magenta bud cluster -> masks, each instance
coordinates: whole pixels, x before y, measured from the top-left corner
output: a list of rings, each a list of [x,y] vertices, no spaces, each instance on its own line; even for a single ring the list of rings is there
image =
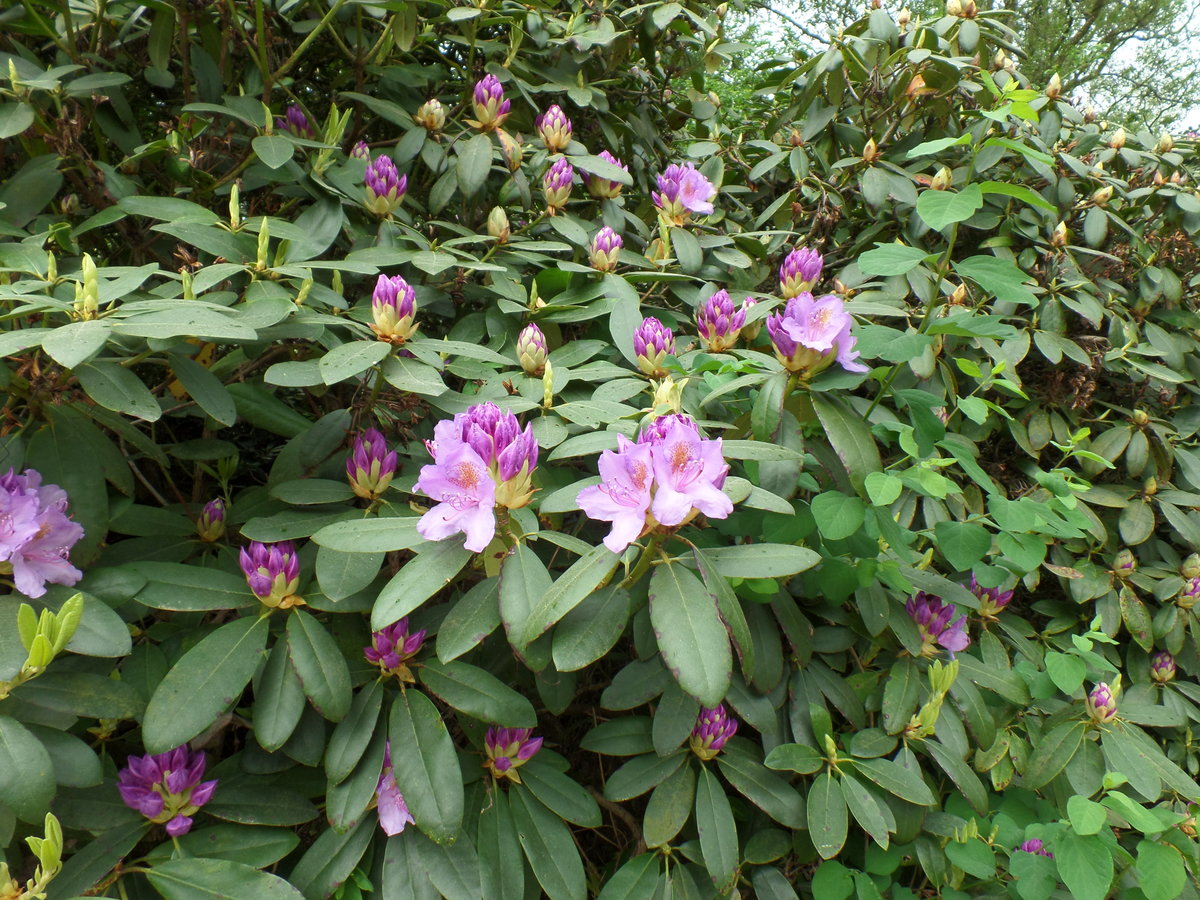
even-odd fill
[[[495,75],[489,73],[475,84],[473,92],[473,107],[478,126],[484,130],[493,130],[499,127],[508,116],[512,103],[504,97],[503,87]]]
[[[267,543],[253,541],[239,552],[239,562],[251,591],[264,605],[274,608],[287,608],[303,603],[296,594],[299,586],[299,561],[294,544],[290,541]]]
[[[716,757],[731,737],[737,732],[738,722],[727,713],[726,706],[722,703],[714,708],[702,708],[690,736],[690,748],[701,760],[710,760]]]
[[[366,204],[369,209],[379,215],[389,215],[399,207],[407,190],[407,176],[399,173],[392,159],[386,155],[380,155],[370,162],[365,173],[365,181],[367,197]]]
[[[592,267],[598,271],[607,272],[615,270],[619,253],[623,246],[623,239],[610,226],[603,226],[593,239],[590,252],[589,261]]]
[[[700,304],[697,314],[697,330],[699,335],[705,342],[711,352],[722,352],[734,346],[745,323],[747,312],[754,302],[748,297],[740,308],[735,307],[727,291],[721,288]]]
[[[954,604],[944,602],[940,597],[920,591],[906,602],[906,610],[917,626],[922,642],[922,654],[928,656],[936,655],[939,646],[950,652],[951,658],[955,652],[964,650],[970,643],[970,638],[966,630],[966,617],[954,618],[957,610]]]
[[[496,780],[508,779],[518,784],[522,781],[517,770],[536,754],[541,748],[544,739],[540,737],[533,738],[531,728],[501,728],[493,727],[488,729],[485,736],[485,751],[487,758],[484,765]]]
[[[571,121],[558,104],[553,104],[535,121],[536,128],[547,149],[552,152],[561,152],[571,143],[573,128]]]
[[[658,319],[654,317],[646,317],[633,334],[633,344],[638,366],[643,373],[652,377],[664,377],[667,373],[663,366],[666,356],[675,354],[675,344],[673,332]]]
[[[811,248],[796,248],[786,257],[778,272],[782,296],[786,299],[790,299],[812,289],[820,278],[824,263],[822,255]]]
[[[386,491],[396,473],[398,462],[397,453],[389,448],[383,435],[378,429],[370,428],[355,437],[352,451],[345,462],[350,485],[356,496],[369,500],[376,500]]]
[[[202,781],[206,766],[206,757],[202,751],[191,751],[185,744],[165,753],[129,757],[118,775],[118,790],[124,803],[156,824],[165,824],[168,835],[177,837],[187,833],[193,825],[192,816],[210,800],[218,784],[217,780]]]

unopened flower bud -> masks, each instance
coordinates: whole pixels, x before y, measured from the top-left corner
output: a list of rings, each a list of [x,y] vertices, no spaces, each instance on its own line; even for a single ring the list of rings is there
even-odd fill
[[[1143,428],[1147,426],[1150,422],[1150,417],[1143,409],[1134,409],[1131,415],[1130,420],[1136,427]]]
[[[573,132],[573,127],[570,120],[559,106],[556,104],[549,107],[536,121],[536,128],[546,147],[551,152],[561,152],[570,144]]]
[[[1152,180],[1152,184],[1157,187],[1162,187],[1167,183],[1161,171],[1156,170],[1153,175]]]
[[[799,147],[804,145],[804,142],[802,134],[798,129],[792,128],[789,135],[789,142],[792,147]]]
[[[1192,553],[1186,557],[1180,568],[1180,574],[1187,579],[1195,579],[1200,578],[1200,554],[1196,553]]]
[[[663,378],[668,374],[663,365],[666,357],[675,353],[675,345],[672,331],[655,317],[646,317],[633,335],[634,348],[639,369],[648,376]]]
[[[953,184],[953,173],[947,166],[941,166],[931,180],[929,187],[931,190],[940,191],[946,190]]]
[[[369,147],[364,141],[360,140],[355,143],[349,155],[352,158],[359,159],[370,162],[371,157]]]
[[[1187,580],[1175,600],[1177,606],[1184,610],[1191,610],[1200,598],[1200,576],[1185,576]],[[1185,570],[1190,568],[1194,570],[1199,567],[1189,567],[1185,560]]]
[[[790,252],[780,267],[779,273],[780,289],[784,299],[791,299],[813,288],[819,280],[823,267],[823,256],[815,250],[807,247],[800,247]]]
[[[702,708],[692,731],[689,743],[692,750],[701,760],[707,761],[715,758],[738,729],[738,722],[727,712],[723,703],[714,708]]]
[[[1094,108],[1090,104],[1084,108],[1083,115],[1084,122],[1089,125],[1097,120],[1097,114]]]
[[[1047,98],[1052,99],[1056,99],[1060,97],[1062,92],[1062,83],[1059,75],[1056,71],[1048,81],[1045,91]]]
[[[965,284],[960,283],[950,295],[947,302],[950,305],[960,306],[965,304],[967,299],[967,290]]]
[[[475,85],[473,92],[473,106],[476,119],[474,123],[480,130],[488,131],[498,128],[508,116],[511,104],[504,96],[503,88],[496,76],[489,73]]]
[[[383,495],[392,481],[397,469],[398,459],[396,451],[390,449],[383,435],[378,429],[370,428],[355,437],[352,451],[345,462],[349,483],[355,495],[361,498],[373,501]]]
[[[863,161],[869,164],[875,161],[879,156],[879,152],[875,140],[871,137],[864,146],[862,157]]]
[[[1112,185],[1105,185],[1093,192],[1092,199],[1093,204],[1104,207],[1113,195],[1114,190]]]
[[[1174,146],[1174,140],[1168,132],[1164,132],[1158,140],[1154,148],[1154,152],[1161,154],[1170,152]]]
[[[1114,557],[1112,571],[1118,578],[1125,579],[1130,577],[1137,569],[1137,559],[1129,548],[1123,549]]]
[[[487,233],[500,244],[507,243],[510,237],[510,224],[504,209],[498,206],[492,209],[487,220]]]
[[[1121,149],[1126,144],[1126,131],[1120,126],[1114,134],[1113,134],[1108,142],[1108,146],[1113,149]]]
[[[1002,49],[996,50],[992,63],[993,70],[999,71],[1004,69],[1008,60],[1008,54]]]
[[[440,132],[445,125],[446,117],[445,110],[439,100],[433,98],[422,104],[414,115],[414,120],[429,132]]]
[[[257,238],[256,263],[257,270],[263,270],[267,268],[269,264],[269,227],[268,220],[265,216],[260,219],[261,223]]]
[[[523,149],[520,143],[503,129],[497,129],[496,133],[499,139],[502,153],[506,165],[510,172],[515,172],[520,168],[523,157]]]
[[[47,272],[45,280],[52,283],[56,282],[58,277],[57,262],[53,251],[47,250]]]
[[[392,159],[386,155],[379,155],[368,165],[365,174],[366,205],[369,210],[380,216],[390,215],[399,207],[407,190],[407,176],[399,173]]]
[[[299,562],[294,545],[290,540],[266,544],[254,541],[240,551],[239,561],[252,592],[268,607],[285,609],[304,604],[303,599],[296,594],[299,583]]]
[[[606,198],[611,199],[620,195],[623,186],[621,182],[584,172],[582,175],[582,179],[589,194],[593,197],[600,199]],[[627,172],[629,167],[608,151],[604,150],[597,155],[601,159]]]
[[[569,199],[574,175],[574,169],[566,157],[560,157],[543,176],[542,187],[548,214],[553,215],[559,210],[565,207]]]
[[[962,3],[958,0],[947,0],[945,7],[945,12],[947,16],[951,16],[958,17],[962,15],[963,11]]]
[[[543,332],[536,324],[530,323],[519,334],[516,346],[519,363],[524,372],[535,377],[543,375],[547,364],[547,343]]]
[[[415,319],[416,308],[415,291],[402,276],[379,275],[372,297],[372,329],[380,340],[395,344],[402,344],[413,336],[419,327]]]
[[[1146,497],[1153,497],[1158,491],[1158,483],[1156,477],[1150,476],[1145,480],[1142,493]]]
[[[1066,246],[1069,235],[1065,222],[1060,221],[1056,226],[1052,233],[1050,240],[1051,246],[1061,249]]]
[[[538,752],[543,744],[543,737],[532,738],[532,728],[497,728],[493,727],[487,730],[484,743],[487,759],[483,764],[497,782],[506,778],[518,784],[522,783],[517,769]]]
[[[1158,683],[1163,684],[1172,681],[1175,677],[1177,669],[1175,660],[1172,654],[1165,650],[1161,650],[1152,655],[1150,673],[1153,680]]]
[[[1116,699],[1107,683],[1098,683],[1089,694],[1085,702],[1085,707],[1090,718],[1098,724],[1106,724],[1115,719],[1117,712],[1117,706]]]
[[[590,265],[595,269],[602,272],[612,272],[617,266],[619,252],[623,245],[623,240],[611,227],[603,226],[594,238],[591,247],[589,259]]]
[[[912,16],[911,12],[907,7],[903,7],[900,11],[897,17],[897,23],[901,29],[905,29],[911,21]]]
[[[971,18],[975,17],[978,11],[978,8],[975,0],[962,0],[962,14],[964,18]]]
[[[414,683],[414,678],[407,663],[420,652],[427,633],[425,629],[414,632],[409,631],[409,618],[405,616],[395,623],[372,633],[371,646],[362,649],[366,660],[380,668],[384,676],[394,676],[402,683]]]
[[[722,289],[717,291],[701,304],[697,313],[697,328],[699,336],[704,340],[708,349],[712,352],[723,352],[733,347],[736,343],[741,329],[745,323],[746,312],[748,308],[745,303],[740,309],[735,307],[727,291]]]
[[[216,498],[205,505],[196,523],[197,536],[206,543],[212,543],[217,541],[225,534],[226,528],[225,519],[226,509],[224,501],[220,498]]]

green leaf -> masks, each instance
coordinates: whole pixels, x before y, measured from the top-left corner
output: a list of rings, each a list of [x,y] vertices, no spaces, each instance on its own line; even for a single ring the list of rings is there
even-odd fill
[[[810,837],[821,859],[830,859],[838,855],[846,841],[848,828],[848,811],[841,785],[826,771],[817,777],[810,788],[807,801],[807,815]]]
[[[361,340],[339,345],[330,350],[320,358],[318,366],[322,379],[326,385],[333,385],[358,375],[385,359],[391,351],[391,344],[376,340]]]
[[[524,895],[525,876],[520,843],[512,820],[507,792],[497,790],[491,793],[489,802],[480,813],[479,828],[477,841],[483,897],[519,897]]]
[[[578,783],[545,761],[534,758],[522,766],[520,773],[525,786],[544,806],[564,820],[586,828],[597,828],[602,824],[600,809],[594,798]]]
[[[223,824],[210,827],[195,829],[177,839],[187,856],[216,860],[223,859],[260,869],[272,865],[293,851],[299,843],[299,836],[283,829]],[[166,842],[151,853],[150,862],[159,862],[158,853],[162,851],[161,861],[166,862],[174,852],[174,843]]]
[[[458,156],[456,164],[458,184],[465,198],[473,197],[484,184],[490,171],[493,151],[490,135],[481,132],[465,142],[457,144]]]
[[[654,896],[661,868],[658,856],[652,853],[644,853],[626,862],[605,884],[596,900],[651,900]]]
[[[252,147],[256,156],[271,169],[277,169],[284,165],[291,160],[296,146],[291,140],[281,135],[258,135],[252,141]]]
[[[830,491],[815,496],[811,502],[812,514],[823,537],[832,540],[840,540],[855,534],[864,523],[866,508],[862,500],[855,496],[850,496],[837,491]]]
[[[52,760],[44,746],[30,731],[14,718],[0,714],[0,803],[7,807],[20,819],[31,824],[41,824],[55,793],[55,778]]]
[[[317,809],[303,795],[277,785],[265,785],[260,779],[244,778],[224,779],[210,802],[204,806],[205,813],[227,821],[252,825],[283,827],[297,826],[312,820],[318,815]]]
[[[871,472],[865,479],[864,487],[873,506],[890,506],[900,495],[903,489],[903,481],[897,476],[882,472]]]
[[[917,214],[931,228],[939,231],[953,224],[965,221],[973,216],[983,205],[983,194],[978,184],[969,184],[961,191],[927,189],[920,194],[916,207]]]
[[[474,845],[469,840],[460,840],[448,845],[434,844],[416,832],[412,838],[417,857],[440,894],[448,900],[475,900],[483,896],[480,874],[480,864]]]
[[[394,776],[418,827],[434,842],[451,842],[457,838],[462,822],[464,806],[464,794],[461,770],[454,744],[448,733],[440,712],[423,693],[408,690],[393,702],[389,726],[389,735],[393,746],[406,748],[392,756]]]
[[[409,549],[423,543],[424,539],[416,532],[417,516],[407,517],[391,517],[368,519],[356,519],[337,522],[321,528],[312,535],[312,540],[321,546],[340,551],[353,553],[380,552]]]
[[[1106,794],[1100,801],[1103,805],[1113,810],[1133,827],[1145,834],[1150,835],[1160,834],[1167,829],[1166,825],[1144,807],[1126,795],[1120,792],[1113,791]]]
[[[919,773],[888,759],[854,759],[854,766],[863,775],[882,789],[911,803],[924,806],[932,806],[936,802],[933,794]]]
[[[724,894],[732,883],[739,862],[737,830],[729,800],[723,787],[707,766],[701,766],[696,791],[696,825],[705,866],[718,892]]]
[[[141,715],[145,703],[135,687],[100,675],[83,672],[65,672],[51,671],[22,686],[18,695],[22,701],[46,709],[71,715],[101,719],[132,719]]]
[[[958,274],[975,282],[986,291],[995,295],[998,299],[1023,305],[1036,306],[1039,300],[1024,284],[1030,277],[1012,262],[989,255],[976,255],[963,260],[956,261],[953,265]]]
[[[330,829],[325,831],[310,846],[292,870],[289,878],[290,882],[310,900],[329,897],[350,877],[379,828],[372,817],[367,817],[357,826],[345,833]]]
[[[1080,836],[1068,831],[1061,834],[1055,843],[1055,861],[1061,878],[1075,900],[1103,900],[1108,896],[1114,873],[1113,860],[1107,844],[1097,836]]]
[[[90,397],[103,407],[151,422],[156,421],[161,417],[162,411],[155,397],[136,374],[126,368],[111,362],[95,362],[79,366],[75,371],[81,385]]]
[[[151,608],[182,612],[237,609],[258,605],[259,601],[250,591],[244,578],[228,572],[193,565],[153,562],[137,562],[130,567],[146,579],[145,586],[133,597],[137,602]]]
[[[282,747],[291,736],[299,722],[306,704],[305,696],[302,685],[288,658],[287,642],[280,640],[271,650],[256,689],[253,711],[253,724],[255,736],[262,747],[270,752]]]
[[[889,276],[905,274],[923,262],[930,254],[923,250],[898,244],[876,244],[875,249],[864,252],[858,258],[859,267],[864,274]]]
[[[364,590],[376,579],[386,555],[382,552],[364,553],[346,553],[318,546],[315,571],[319,587],[329,601],[337,603]]]
[[[304,896],[285,880],[277,876],[257,870],[248,865],[226,859],[170,859],[146,871],[146,877],[167,900],[299,900]]]
[[[1084,835],[1097,834],[1107,821],[1108,815],[1104,806],[1079,795],[1073,795],[1067,801],[1067,813],[1073,829],[1077,834]]]
[[[632,758],[609,777],[604,786],[604,796],[610,800],[620,802],[640,796],[655,787],[675,772],[685,761],[688,757],[681,751],[666,757],[659,757],[651,753]]]
[[[101,319],[72,323],[56,328],[42,340],[42,349],[64,368],[71,369],[90,358],[106,345],[111,328],[111,324]]]
[[[1043,735],[1034,747],[1023,775],[1024,784],[1031,789],[1035,790],[1047,784],[1065,768],[1078,749],[1083,738],[1085,727],[1081,721],[1070,721],[1061,723],[1047,733]]]
[[[500,614],[498,604],[499,579],[489,578],[476,584],[456,601],[440,625],[436,638],[437,657],[443,662],[448,662],[461,656],[481,643],[500,625]]]
[[[1183,857],[1175,847],[1148,840],[1143,840],[1138,843],[1136,865],[1139,887],[1148,900],[1172,900],[1182,896],[1188,878]]]
[[[582,900],[586,895],[586,880],[582,863],[570,831],[561,819],[545,807],[525,789],[519,787],[509,793],[510,810],[518,838],[534,875],[550,900]]]
[[[190,740],[210,726],[222,712],[240,699],[242,692],[259,665],[269,630],[267,618],[244,617],[222,625],[203,639],[179,659],[156,689],[146,709],[142,727],[144,746],[149,753],[164,753]]]
[[[811,774],[820,770],[825,764],[825,756],[814,748],[796,743],[779,744],[767,754],[764,765],[775,770],[788,770],[803,774]]]
[[[873,437],[863,417],[840,401],[836,401],[825,395],[812,394],[811,399],[814,408],[832,446],[848,473],[855,490],[863,493],[865,479],[868,473],[882,471],[882,463]]]
[[[740,793],[778,822],[791,829],[800,829],[806,826],[803,800],[798,791],[786,781],[773,773],[741,749],[743,745],[730,743],[717,758],[721,772],[733,787]]]
[[[648,847],[655,848],[665,846],[676,837],[691,816],[695,798],[696,776],[694,768],[690,766],[683,766],[655,787],[647,804],[643,819],[643,836]]]
[[[789,576],[809,570],[821,561],[820,554],[808,548],[783,544],[765,543],[751,543],[704,549],[704,556],[711,561],[716,572],[727,578],[769,578]]]
[[[936,523],[934,530],[937,549],[952,567],[961,571],[969,570],[977,563],[981,561],[991,548],[991,534],[982,525],[972,522],[958,522],[947,520]]]
[[[349,776],[338,784],[331,784],[327,787],[325,810],[326,819],[336,831],[346,832],[366,818],[375,818],[366,815],[368,807],[376,798],[376,792],[382,772],[385,755],[387,734],[383,728],[372,734],[368,747]]]
[[[537,723],[537,717],[531,702],[486,670],[461,662],[440,663],[434,660],[425,660],[419,671],[420,681],[433,693],[456,710],[483,721],[506,727],[534,727]]]
[[[227,389],[233,398],[239,415],[250,424],[274,434],[289,438],[295,437],[309,430],[313,423],[295,410],[265,390],[251,383],[241,382],[228,385]]]
[[[956,750],[946,746],[935,740],[926,740],[923,746],[952,780],[967,801],[981,815],[985,815],[988,807],[987,792],[974,771],[963,759]]]
[[[204,412],[218,422],[228,426],[235,424],[237,417],[237,409],[232,397],[222,382],[209,369],[192,359],[174,354],[168,354],[168,361],[179,382],[191,397]]]
[[[48,900],[65,900],[91,891],[139,842],[150,827],[149,823],[140,817],[135,821],[117,826],[101,833],[84,845],[67,859],[48,891]]]
[[[951,147],[969,143],[971,139],[970,133],[965,132],[957,137],[950,137],[940,138],[923,142],[914,147],[907,152],[906,158],[913,159],[922,156],[933,155]]]
[[[878,846],[886,850],[889,845],[889,837],[888,820],[881,809],[881,802],[860,782],[848,773],[843,773],[840,780],[843,795],[849,810],[862,829],[873,839]]]
[[[325,770],[330,783],[337,784],[349,776],[364,753],[375,731],[384,698],[383,682],[375,679],[362,687],[354,698],[347,716],[339,722],[330,737],[325,754]]]
[[[602,545],[598,545],[582,556],[568,569],[558,577],[548,591],[531,598],[532,604],[524,629],[519,633],[519,643],[529,644],[577,606],[607,580],[619,562],[619,557]]]
[[[35,117],[34,109],[30,104],[22,102],[6,102],[0,104],[0,139],[6,139],[14,137],[27,129],[33,124]]]
[[[555,667],[559,672],[576,671],[603,657],[615,644],[624,630],[629,617],[630,597],[628,592],[616,585],[610,585],[593,593],[562,618],[555,627],[552,648],[552,656]]]
[[[1011,854],[1009,862],[1009,870],[1016,880],[1014,887],[1021,900],[1049,900],[1059,883],[1055,860],[1036,854],[1018,851]]]
[[[570,156],[570,160],[574,167],[580,171],[628,186],[633,184],[632,177],[625,168],[615,165],[600,157],[591,155]]]
[[[946,855],[951,862],[972,876],[989,881],[995,878],[996,872],[995,852],[978,837],[972,837],[961,843],[955,840],[950,841],[946,846]]]
[[[341,721],[350,709],[352,693],[349,670],[344,656],[333,637],[313,616],[300,609],[294,609],[286,625],[289,658],[314,708],[326,718],[335,722]]]
[[[1004,182],[987,181],[979,183],[979,187],[984,195],[1003,195],[1018,199],[1030,205],[1052,212],[1057,212],[1057,208],[1040,194],[1025,185]]]
[[[728,635],[718,613],[716,601],[691,571],[674,564],[662,564],[655,569],[650,581],[649,592],[650,618],[664,661],[680,685],[704,706],[715,707],[725,697],[732,675],[732,653]]]
[[[1087,670],[1087,663],[1080,657],[1055,651],[1047,651],[1045,659],[1045,664],[1047,673],[1056,686],[1066,695],[1071,695],[1082,686]]]
[[[410,613],[451,582],[475,554],[452,540],[447,540],[424,545],[414,558],[410,559],[379,593],[372,610],[371,626],[374,631],[392,624]]]

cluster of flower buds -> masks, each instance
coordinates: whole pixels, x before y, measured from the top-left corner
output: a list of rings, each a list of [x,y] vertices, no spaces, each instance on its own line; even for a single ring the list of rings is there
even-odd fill
[[[415,824],[415,821],[395,780],[390,750],[390,740],[385,743],[385,754],[381,773],[376,790],[376,805],[381,828],[389,837],[402,833],[407,824]]]
[[[187,833],[193,825],[192,816],[210,800],[218,784],[217,780],[201,781],[207,764],[203,751],[193,752],[185,745],[161,754],[128,757],[126,765],[118,774],[118,789],[124,803],[156,824],[165,824],[168,835],[177,837]]]
[[[952,621],[957,612],[954,604],[946,603],[936,596],[920,591],[906,602],[906,610],[915,622],[922,641],[921,655],[929,657],[937,655],[939,645],[949,651],[952,659],[954,653],[964,650],[971,642],[967,632],[965,616]]]
[[[1099,724],[1105,724],[1111,722],[1117,716],[1117,704],[1115,694],[1107,683],[1097,683],[1085,700],[1085,707],[1090,719]]]
[[[823,256],[816,251],[802,246],[790,252],[778,270],[781,293],[785,300],[789,300],[811,290],[819,281],[824,263]]]
[[[1187,578],[1182,589],[1176,598],[1176,605],[1183,610],[1192,610],[1200,599],[1200,576]]]
[[[421,105],[414,115],[414,120],[422,127],[432,133],[440,132],[444,126],[446,121],[445,109],[438,99],[432,98]]]
[[[610,226],[603,226],[595,236],[592,242],[589,261],[591,266],[595,269],[602,272],[610,272],[616,269],[619,253],[623,245],[623,239]]]
[[[366,205],[369,210],[380,216],[390,215],[399,207],[407,190],[407,176],[399,173],[392,159],[386,155],[380,155],[369,164],[365,172]]]
[[[415,319],[416,313],[415,291],[402,276],[379,275],[372,297],[372,329],[379,340],[401,345],[413,337],[419,326]]]
[[[239,552],[239,562],[252,593],[267,607],[286,609],[304,604],[303,600],[297,593],[299,586],[299,561],[294,545],[290,540],[267,544],[253,541]]]
[[[559,105],[553,104],[543,114],[536,119],[535,127],[547,149],[552,153],[564,151],[571,141],[573,132],[573,125]]]
[[[722,702],[715,708],[701,708],[697,721],[691,733],[689,744],[692,750],[699,758],[706,761],[715,758],[738,729],[738,722],[729,714]]]
[[[735,345],[745,322],[747,313],[754,301],[748,296],[740,308],[735,308],[726,290],[722,289],[715,292],[700,305],[697,314],[697,328],[699,336],[705,341],[708,350],[715,353],[726,351]]]
[[[495,506],[514,509],[526,506],[533,496],[532,474],[538,459],[538,446],[530,424],[523,430],[513,414],[489,402],[472,407],[450,420],[444,420],[435,425],[434,440],[426,443],[435,464],[422,467],[416,488],[439,503],[423,515],[416,529],[427,540],[439,541],[461,532],[466,536],[464,547],[474,552],[482,552],[495,536]]]
[[[219,540],[224,536],[226,529],[226,505],[220,497],[210,501],[204,506],[196,524],[197,536],[204,542],[213,543]]]
[[[1153,654],[1151,658],[1150,671],[1151,678],[1157,683],[1164,684],[1173,680],[1176,676],[1177,668],[1174,656],[1169,651],[1161,650]]]
[[[850,332],[854,321],[845,310],[843,300],[833,295],[826,295],[818,299],[806,292],[788,300],[783,313],[775,313],[767,318],[767,328],[777,357],[789,372],[809,378],[829,367],[835,361],[849,372],[867,372],[867,367],[856,361],[860,354],[854,348],[856,340]]]
[[[1045,849],[1043,841],[1035,838],[1024,841],[1017,849],[1022,852],[1053,858],[1053,854]]]
[[[499,128],[507,117],[512,103],[505,98],[503,88],[494,74],[489,74],[476,83],[473,92],[473,105],[475,117],[471,124],[483,131],[490,131]]]
[[[675,354],[675,345],[673,332],[655,317],[646,317],[633,334],[633,343],[638,367],[645,375],[661,378],[668,374],[664,366],[665,357]]]
[[[83,575],[70,563],[69,551],[85,532],[82,527],[67,515],[68,499],[66,492],[56,485],[42,484],[40,472],[27,468],[22,475],[10,469],[0,480],[0,574],[11,575],[17,590],[28,597],[37,598],[46,594],[46,583],[74,585]]]
[[[410,633],[408,616],[372,634],[372,646],[363,648],[364,655],[367,660],[381,669],[384,676],[396,676],[401,682],[412,683],[414,679],[407,664],[420,650],[426,637],[426,629]]]
[[[274,126],[277,130],[286,131],[298,136],[311,139],[315,137],[315,130],[300,106],[293,104],[287,108],[284,116],[275,118]]]
[[[397,453],[389,448],[382,433],[378,429],[370,428],[356,436],[351,454],[347,457],[346,468],[350,485],[356,496],[373,501],[383,495],[395,475],[398,460]]]
[[[544,174],[542,184],[543,195],[547,209],[548,214],[553,215],[559,210],[565,207],[570,197],[574,173],[574,169],[566,157],[560,157]]]
[[[493,727],[488,729],[485,736],[485,750],[487,758],[483,765],[497,781],[507,779],[520,784],[521,779],[517,770],[536,754],[541,748],[544,738],[532,738],[532,728],[499,728]]]
[[[1014,590],[1003,591],[999,587],[985,588],[979,584],[974,574],[972,573],[969,586],[970,591],[979,599],[979,612],[982,618],[995,619],[1009,605],[1014,595]]]
[[[668,222],[678,225],[684,225],[692,214],[712,215],[714,208],[712,202],[717,193],[716,187],[690,163],[685,165],[671,164],[657,179],[658,191],[652,193],[653,201]]]
[[[548,353],[546,338],[543,332],[536,324],[530,323],[520,332],[517,342],[517,353],[519,362],[523,371],[530,375],[538,377],[542,376],[545,370]]]
[[[367,144],[363,140],[358,140],[350,151],[349,157],[370,162],[371,158],[370,150]]]
[[[623,185],[618,181],[583,172],[582,177],[585,187],[591,196],[598,199],[612,199],[620,195]],[[608,151],[604,150],[597,155],[601,159],[627,172],[629,167]]]
[[[703,439],[694,421],[686,415],[670,414],[659,418],[643,429],[636,444],[618,434],[618,451],[604,450],[599,458],[600,484],[582,489],[577,498],[580,508],[591,518],[612,523],[612,528],[603,541],[613,553],[621,553],[635,540],[657,527],[672,528],[685,524],[699,513],[714,519],[725,518],[733,512],[732,502],[721,490],[729,468],[723,457],[721,439]]]

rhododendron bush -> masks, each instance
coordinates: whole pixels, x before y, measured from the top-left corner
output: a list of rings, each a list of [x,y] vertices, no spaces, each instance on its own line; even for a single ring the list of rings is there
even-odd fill
[[[877,8],[812,58],[764,64],[753,99],[723,107],[721,73],[739,57],[721,7],[685,2],[100,4],[96,9],[32,0],[0,14],[0,372],[6,391],[0,452],[0,897],[463,898],[1146,898],[1197,897],[1200,687],[1200,404],[1196,404],[1200,211],[1194,145],[1168,135],[1130,134],[1016,70],[1005,15],[958,3],[931,20]]]

